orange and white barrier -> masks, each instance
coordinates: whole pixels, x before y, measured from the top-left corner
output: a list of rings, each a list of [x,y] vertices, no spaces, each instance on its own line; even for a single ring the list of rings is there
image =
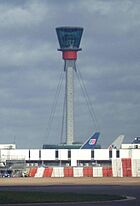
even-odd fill
[[[83,170],[83,176],[86,177],[93,177],[93,168],[91,167],[84,167]]]
[[[53,168],[52,167],[49,167],[45,168],[43,173],[43,177],[51,177],[52,176]]]
[[[116,158],[118,159],[112,159],[112,171],[113,177],[123,177],[122,166],[122,162],[120,158]]]
[[[128,158],[119,159],[121,158],[115,158],[117,159],[112,159],[112,168],[111,166],[107,167],[108,166],[100,167],[92,167],[88,166],[84,167],[49,167],[43,168],[45,167],[31,168],[29,171],[29,177],[140,177],[140,160]]]
[[[41,167],[37,168],[31,168],[29,172],[29,177],[103,177],[104,175],[105,174],[105,176],[110,176],[112,175],[107,175],[102,171],[105,171],[105,169],[101,167],[51,167],[43,168],[45,167]]]
[[[103,177],[112,177],[113,176],[112,171],[112,167],[103,167]]]
[[[28,176],[30,177],[34,177],[37,172],[37,169],[39,168],[30,168]]]
[[[73,167],[64,167],[64,177],[73,177]]]
[[[123,173],[123,177],[131,177],[132,175],[132,167],[131,158],[123,158],[122,161],[122,167]]]
[[[112,169],[113,177],[134,177],[136,172],[135,173],[136,169],[135,171],[136,166],[134,169],[133,165],[134,163],[135,166],[135,161],[130,158],[121,158],[123,159],[117,158],[119,159],[112,159]],[[133,164],[131,163],[133,162]]]
[[[36,173],[35,176],[36,177],[43,177],[44,172],[44,168],[43,167],[39,167],[41,168],[38,168]]]
[[[83,167],[74,167],[73,170],[73,177],[83,177]]]
[[[140,159],[133,159],[132,162],[132,176],[135,177],[140,177]]]
[[[64,167],[54,167],[52,173],[51,177],[64,177]]]
[[[93,177],[103,177],[103,168],[101,167],[93,167]]]

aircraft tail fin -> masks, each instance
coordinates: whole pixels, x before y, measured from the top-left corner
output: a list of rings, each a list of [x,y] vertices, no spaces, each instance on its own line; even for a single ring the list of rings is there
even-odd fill
[[[118,136],[109,146],[108,149],[120,149],[121,148],[121,144],[122,144],[125,136],[123,135]]]
[[[100,134],[99,132],[96,132],[87,140],[86,141],[80,148],[81,149],[94,149]]]

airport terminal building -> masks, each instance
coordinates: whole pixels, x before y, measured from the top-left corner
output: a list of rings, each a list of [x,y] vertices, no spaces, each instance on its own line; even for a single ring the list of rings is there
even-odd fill
[[[114,172],[110,174],[114,176],[131,176],[140,177],[140,148],[139,150],[140,145],[130,144],[122,144],[121,149],[16,149],[16,145],[12,144],[8,144],[6,149],[6,145],[0,145],[0,161],[1,159],[0,165],[1,170],[6,169],[11,169],[24,170],[28,169],[29,170],[35,168],[37,173],[38,169],[42,167],[41,171],[43,171],[47,168],[53,168],[53,169],[57,168],[57,171],[63,168],[77,168],[81,168],[80,170],[86,167],[91,168],[94,170],[105,171],[105,168],[109,168],[106,170]]]

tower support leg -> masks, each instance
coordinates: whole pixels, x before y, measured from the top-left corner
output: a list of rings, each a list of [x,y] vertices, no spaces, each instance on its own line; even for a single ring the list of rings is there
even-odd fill
[[[74,68],[70,66],[69,65],[66,69],[66,144],[72,144],[74,139],[74,110],[73,112],[74,108],[74,77],[73,79],[74,73]]]

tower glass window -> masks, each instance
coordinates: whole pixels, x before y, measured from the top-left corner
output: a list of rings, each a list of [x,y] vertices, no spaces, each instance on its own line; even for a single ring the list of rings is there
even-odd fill
[[[61,50],[80,50],[79,47],[83,31],[83,28],[77,27],[58,27],[60,28],[56,28],[56,30],[60,46]]]

